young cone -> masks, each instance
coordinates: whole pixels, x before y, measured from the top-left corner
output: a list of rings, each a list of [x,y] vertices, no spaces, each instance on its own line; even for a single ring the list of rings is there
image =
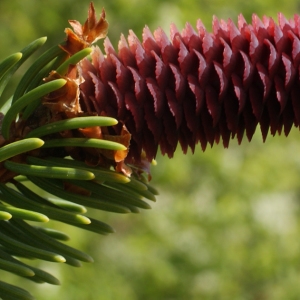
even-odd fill
[[[92,62],[85,60],[83,64],[83,75],[85,82],[80,85],[81,93],[81,100],[87,111],[95,111],[99,114],[114,117],[126,126],[132,137],[129,152],[126,161],[140,161],[144,150],[149,161],[155,157],[159,147],[164,155],[172,156],[179,142],[184,153],[190,147],[193,152],[198,141],[204,151],[208,144],[218,143],[222,138],[223,146],[227,147],[231,138],[237,138],[240,143],[245,132],[250,141],[258,124],[265,140],[269,130],[272,135],[283,132],[287,135],[293,125],[300,127],[300,108],[298,99],[300,92],[299,72],[300,54],[300,17],[296,15],[292,20],[287,21],[283,15],[278,14],[278,25],[271,18],[263,17],[261,21],[258,16],[253,15],[251,24],[247,24],[243,16],[239,15],[237,27],[230,19],[226,21],[213,18],[213,32],[209,34],[199,19],[195,30],[187,23],[181,34],[172,24],[170,41],[160,27],[152,34],[148,28],[144,28],[142,43],[131,30],[127,39],[121,36],[117,53],[107,37],[104,43],[105,55],[98,48],[94,48],[92,55]],[[115,135],[120,133],[121,127],[115,127]]]

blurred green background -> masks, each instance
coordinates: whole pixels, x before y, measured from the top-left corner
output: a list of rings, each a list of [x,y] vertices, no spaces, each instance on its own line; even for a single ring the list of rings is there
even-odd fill
[[[43,262],[40,266],[62,279],[62,286],[36,285],[3,272],[2,276],[9,282],[16,283],[29,290],[39,299],[105,300],[110,299],[134,300],[161,299],[167,300],[176,299],[280,300],[300,299],[300,133],[294,129],[288,137],[269,137],[263,145],[259,129],[251,143],[244,141],[240,147],[234,140],[226,151],[219,145],[203,153],[199,147],[194,154],[182,155],[180,149],[172,160],[158,156],[158,166],[153,168],[153,184],[161,193],[151,211],[144,211],[138,215],[120,215],[97,212],[97,217],[113,226],[118,233],[105,237],[99,236],[56,223],[50,225],[69,234],[73,240],[69,243],[93,255],[95,264],[86,264],[80,269]],[[300,10],[300,1],[256,0],[251,1],[185,0],[164,1],[160,0],[111,0],[94,2],[98,13],[105,6],[110,25],[109,38],[116,47],[121,33],[127,34],[129,29],[133,29],[139,37],[146,23],[153,32],[159,25],[168,31],[169,23],[174,22],[180,30],[187,21],[194,25],[200,17],[209,30],[213,14],[222,19],[232,18],[235,22],[240,12],[250,21],[252,13],[277,17],[277,12],[282,11],[288,19]],[[64,28],[68,26],[67,19],[86,20],[89,1],[53,0],[0,0],[0,57],[4,57],[22,48],[34,39],[43,36],[48,36],[48,47],[64,39]]]

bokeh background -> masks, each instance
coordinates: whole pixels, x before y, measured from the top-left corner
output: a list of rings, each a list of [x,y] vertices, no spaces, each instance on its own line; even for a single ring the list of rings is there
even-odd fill
[[[40,266],[59,277],[63,286],[38,285],[3,272],[1,278],[30,290],[39,299],[107,300],[111,299],[134,300],[160,299],[169,300],[174,299],[287,300],[300,299],[300,133],[295,128],[288,137],[268,137],[266,143],[262,143],[259,129],[250,144],[245,140],[240,146],[233,140],[228,150],[219,145],[203,153],[199,147],[194,154],[182,155],[179,148],[173,159],[157,156],[158,165],[152,169],[152,183],[160,192],[157,203],[153,204],[153,209],[137,215],[121,215],[97,212],[97,217],[113,226],[118,233],[105,237],[85,232],[57,223],[49,224],[71,235],[70,244],[94,256],[95,264],[86,264],[80,269],[44,262]],[[202,19],[206,27],[210,29],[213,14],[222,19],[232,18],[235,22],[241,12],[249,22],[253,13],[270,16],[276,19],[279,11],[283,12],[287,18],[292,18],[294,13],[300,13],[300,0],[254,0],[250,1],[192,0],[111,0],[107,1],[93,1],[98,12],[105,7],[110,25],[109,37],[116,48],[121,33],[127,34],[129,29],[133,29],[140,38],[145,23],[153,31],[159,26],[168,31],[169,23],[174,22],[180,30],[188,20],[194,26],[198,18]],[[64,28],[68,26],[67,19],[86,20],[89,1],[53,0],[0,0],[0,58],[4,57],[21,49],[35,38],[48,35],[48,48],[64,39]]]

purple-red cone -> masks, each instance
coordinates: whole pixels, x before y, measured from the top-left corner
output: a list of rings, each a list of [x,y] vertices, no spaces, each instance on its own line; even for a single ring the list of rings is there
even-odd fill
[[[195,31],[189,23],[180,34],[172,24],[170,41],[161,28],[152,35],[147,26],[144,30],[142,43],[131,30],[127,41],[122,35],[116,52],[107,38],[104,43],[106,55],[103,55],[99,48],[94,49],[91,64],[87,59],[82,65],[82,72],[85,82],[80,85],[82,104],[86,111],[114,117],[127,127],[132,137],[127,161],[140,161],[143,150],[149,160],[155,157],[159,147],[164,155],[172,156],[179,142],[185,153],[189,147],[194,151],[196,145],[199,141],[203,150],[210,144],[218,143],[222,139],[223,145],[227,147],[231,138],[237,138],[241,143],[244,133],[250,141],[259,123],[264,141],[269,131],[272,135],[283,132],[287,135],[293,125],[300,127],[300,88],[299,75],[300,53],[300,17],[296,15],[293,20],[287,21],[283,15],[279,14],[278,25],[270,18],[265,17],[261,20],[253,14],[252,24],[247,24],[242,15],[239,16],[237,27],[231,20],[225,21],[213,18],[213,33],[208,33],[199,19]],[[115,127],[115,134],[119,133],[121,127]]]

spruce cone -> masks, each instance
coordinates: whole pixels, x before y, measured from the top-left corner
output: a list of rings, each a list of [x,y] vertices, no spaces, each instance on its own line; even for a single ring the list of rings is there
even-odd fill
[[[289,21],[281,14],[278,14],[278,26],[271,18],[265,17],[261,20],[253,14],[252,23],[248,25],[241,14],[238,19],[238,27],[231,21],[213,19],[213,33],[207,32],[201,21],[197,21],[197,32],[188,23],[180,35],[175,26],[171,24],[171,42],[161,28],[152,35],[147,26],[144,30],[142,43],[131,30],[127,40],[121,35],[117,53],[107,38],[104,43],[106,57],[98,47],[94,49],[91,63],[86,60],[83,64],[83,76],[85,81],[81,86],[81,96],[83,104],[89,112],[95,111],[100,115],[106,115],[116,118],[124,124],[132,135],[130,151],[126,161],[140,161],[143,150],[149,160],[155,157],[159,146],[163,154],[172,157],[179,141],[184,153],[190,147],[194,152],[195,146],[199,141],[203,150],[210,144],[218,143],[222,137],[223,147],[227,147],[231,138],[237,138],[241,143],[244,133],[250,141],[259,123],[264,141],[269,131],[273,135],[282,131],[287,135],[293,125],[300,127],[300,108],[299,101],[300,89],[299,74],[300,52],[300,17],[296,16]],[[117,134],[121,128],[115,128]]]

